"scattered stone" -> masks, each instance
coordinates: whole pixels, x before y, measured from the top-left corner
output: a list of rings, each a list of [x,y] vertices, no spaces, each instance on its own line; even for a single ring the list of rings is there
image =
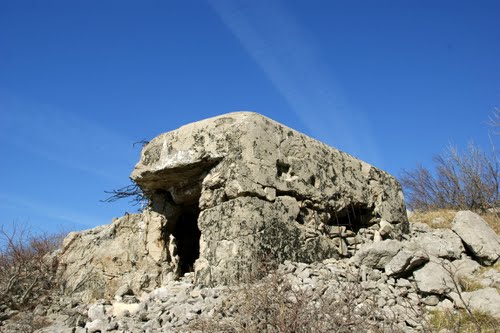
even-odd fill
[[[451,263],[452,272],[458,276],[465,276],[465,277],[473,275],[482,266],[475,261],[467,258],[463,258],[465,259],[456,260]]]
[[[480,282],[483,286],[497,288],[495,289],[500,290],[500,272],[494,268],[490,268],[483,273],[479,276]]]
[[[103,304],[94,304],[96,305],[91,305],[88,310],[88,315],[87,313],[88,318],[92,321],[99,319],[102,319],[106,317],[105,312],[105,308]]]
[[[452,277],[453,275],[447,267],[450,263],[446,261],[441,261],[436,258],[427,263],[421,268],[413,272],[413,276],[420,292],[424,294],[429,294],[444,295],[456,289],[455,284]]]
[[[477,310],[491,315],[500,320],[500,295],[496,288],[485,288],[470,292],[463,292],[462,297],[464,301],[466,306],[470,307],[471,310]],[[456,299],[455,304],[459,305],[464,306],[460,299]]]
[[[400,250],[403,246],[401,242],[393,240],[386,240],[370,244],[366,244],[353,258],[353,260],[358,266],[363,265],[368,267],[373,268],[383,269]]]
[[[381,220],[379,223],[380,228],[378,230],[382,238],[386,238],[390,236],[392,234],[393,228],[392,224],[384,220]]]
[[[452,229],[463,241],[475,257],[484,265],[493,265],[500,257],[500,238],[486,222],[477,214],[470,211],[460,211],[455,216],[452,225]]]
[[[453,260],[461,258],[461,254],[465,251],[461,239],[452,230],[446,229],[438,229],[423,233],[416,236],[415,240],[425,251],[430,256],[431,256]]]
[[[385,266],[385,272],[390,276],[404,276],[410,274],[413,270],[429,261],[429,257],[423,250],[420,246],[415,243],[407,243],[396,255],[391,258],[389,262]]]
[[[427,305],[432,306],[436,306],[439,302],[439,298],[437,296],[433,295],[430,295],[423,298],[422,302]]]

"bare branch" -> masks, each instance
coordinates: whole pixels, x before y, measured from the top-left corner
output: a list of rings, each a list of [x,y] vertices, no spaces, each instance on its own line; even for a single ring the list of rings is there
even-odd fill
[[[104,199],[100,202],[114,202],[121,199],[128,198],[130,199],[130,203],[134,205],[139,205],[141,210],[146,206],[149,201],[145,194],[137,184],[133,183],[132,184],[116,189],[109,191],[103,191],[111,196]]]
[[[489,155],[481,151],[478,147],[471,143],[465,151],[461,153],[455,146],[449,146],[445,152],[434,157],[435,167],[434,173],[419,165],[415,170],[403,172],[400,180],[406,192],[408,205],[413,209],[421,210],[446,209],[467,209],[479,211],[485,211],[490,208],[497,207],[500,203],[499,187],[500,179],[500,164],[493,154]]]

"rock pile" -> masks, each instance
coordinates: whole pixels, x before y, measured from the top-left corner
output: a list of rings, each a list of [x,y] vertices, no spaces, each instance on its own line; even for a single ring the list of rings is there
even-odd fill
[[[466,307],[472,310],[479,310],[500,319],[500,272],[494,268],[488,268],[475,261],[480,259],[468,249],[472,244],[457,242],[459,236],[447,229],[432,229],[422,223],[412,223],[411,232],[402,241],[386,240],[366,244],[351,258],[332,258],[310,264],[286,261],[262,280],[254,280],[252,286],[243,281],[239,285],[207,287],[197,284],[193,273],[188,273],[176,281],[172,281],[149,292],[135,293],[128,287],[120,288],[112,299],[100,299],[88,304],[84,303],[77,297],[66,296],[53,306],[39,306],[34,314],[43,315],[53,324],[38,332],[200,332],[199,327],[221,328],[223,324],[237,327],[243,321],[248,324],[255,320],[242,310],[241,299],[245,302],[256,302],[255,306],[273,306],[258,303],[259,294],[255,290],[267,289],[273,299],[279,302],[280,287],[288,284],[295,292],[290,295],[304,297],[296,300],[302,306],[309,303],[323,315],[325,310],[329,316],[329,321],[319,321],[324,325],[341,325],[347,312],[349,321],[353,326],[351,332],[357,332],[361,329],[378,328],[386,332],[423,332],[427,327],[429,310],[449,311]],[[478,231],[477,223],[485,223],[478,215],[470,212],[458,212],[453,225],[465,222]],[[494,240],[481,246],[498,250],[498,236],[490,230],[479,238]],[[466,283],[474,283],[478,289],[469,292]],[[279,284],[274,283],[273,277],[279,277]],[[341,312],[341,318],[334,317]]]

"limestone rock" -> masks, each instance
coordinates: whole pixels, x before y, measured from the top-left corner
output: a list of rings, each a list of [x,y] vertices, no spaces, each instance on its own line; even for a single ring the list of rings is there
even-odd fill
[[[444,260],[439,260],[436,258],[427,263],[425,266],[413,272],[413,276],[417,285],[419,291],[424,294],[432,294],[443,295],[456,290],[453,278],[453,274],[449,266],[449,262]]]
[[[476,258],[484,265],[493,265],[500,257],[500,238],[486,222],[477,214],[470,211],[460,211],[455,216],[452,225],[452,229],[463,241]]]
[[[482,266],[475,261],[467,258],[463,258],[465,259],[456,260],[451,263],[452,272],[457,276],[463,276],[467,277],[473,275]]]
[[[428,255],[440,258],[450,259],[452,260],[460,258],[462,253],[465,251],[461,239],[452,230],[446,229],[436,229],[428,232],[419,234],[414,240],[416,242],[425,250]]]
[[[368,267],[373,268],[383,269],[396,255],[402,248],[403,246],[401,242],[393,240],[386,240],[366,245],[364,248],[363,248],[354,256],[353,261],[359,265],[364,265]]]
[[[143,290],[151,290],[167,278],[169,272],[173,272],[179,268],[175,266],[174,254],[168,252],[168,243],[163,239],[162,230],[167,228],[167,219],[162,215],[149,211],[139,214],[130,214],[114,221],[111,225],[99,227],[78,233],[72,233],[66,237],[60,255],[60,269],[67,293],[84,292],[83,299],[87,301],[105,297],[112,298],[121,286],[128,285],[136,294]]]
[[[466,305],[472,310],[477,310],[482,312],[487,313],[500,320],[500,295],[496,288],[485,288],[470,292],[463,292],[462,297]],[[460,305],[460,299],[455,302]]]
[[[390,276],[399,276],[403,275],[410,274],[413,270],[429,261],[429,257],[421,247],[415,243],[408,243],[394,256],[390,260],[385,266],[385,272]]]

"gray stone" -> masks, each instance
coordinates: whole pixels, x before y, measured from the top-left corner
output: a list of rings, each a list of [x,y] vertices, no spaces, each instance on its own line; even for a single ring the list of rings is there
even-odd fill
[[[480,282],[483,286],[496,288],[500,291],[500,272],[493,268],[489,269],[479,276],[480,280]]]
[[[429,257],[417,244],[413,243],[409,243],[395,255],[391,258],[389,262],[385,266],[385,271],[387,275],[392,276],[397,276],[406,275],[410,274],[413,270],[429,261]]]
[[[472,310],[477,310],[491,315],[500,320],[500,295],[496,288],[485,288],[470,292],[463,292],[462,297],[466,305]],[[457,301],[458,305],[462,302]]]
[[[484,265],[493,265],[500,257],[500,238],[486,222],[477,214],[470,211],[460,211],[455,216],[452,225],[452,229],[463,241],[474,256],[476,258]]]
[[[402,243],[394,240],[386,240],[370,244],[366,244],[353,258],[353,261],[358,265],[364,265],[371,268],[383,269],[391,260],[401,249],[403,247]]]
[[[103,298],[114,298],[118,288],[124,285],[129,285],[131,290],[136,294],[140,294],[142,290],[150,291],[160,283],[167,281],[169,272],[179,271],[178,262],[175,254],[169,251],[172,240],[164,237],[163,231],[167,226],[167,218],[153,211],[147,210],[140,214],[129,214],[119,219],[115,219],[111,225],[103,226],[77,233],[71,233],[65,238],[60,255],[60,273],[65,283],[67,293],[84,292],[83,299],[87,301]]]
[[[128,283],[126,283],[117,289],[115,296],[120,297],[122,297],[128,295],[133,295],[133,292]]]
[[[478,271],[481,266],[476,261],[466,258],[463,259],[452,261],[450,268],[451,266],[453,273],[457,275],[458,276],[466,276],[464,277],[470,276],[473,274],[477,271]]]
[[[432,306],[436,306],[439,302],[439,298],[435,295],[430,295],[422,299],[422,303],[426,305]]]
[[[378,230],[381,236],[381,237],[385,238],[390,236],[393,230],[393,229],[392,225],[388,222],[384,220],[381,220],[379,223],[380,228]]]
[[[102,319],[97,319],[90,322],[87,322],[85,326],[86,330],[88,333],[105,332],[108,326],[108,323]]]
[[[430,256],[454,260],[460,258],[465,249],[464,248],[461,239],[452,230],[446,229],[437,229],[417,235],[414,239],[426,252]]]
[[[413,276],[419,291],[424,294],[431,294],[444,295],[456,289],[453,279],[453,274],[448,267],[449,262],[445,261],[440,261],[436,258],[427,263],[425,266],[413,272]]]
[[[89,319],[92,321],[99,319],[104,319],[106,316],[105,311],[106,313],[105,308],[103,304],[94,304],[89,307],[87,314]]]

